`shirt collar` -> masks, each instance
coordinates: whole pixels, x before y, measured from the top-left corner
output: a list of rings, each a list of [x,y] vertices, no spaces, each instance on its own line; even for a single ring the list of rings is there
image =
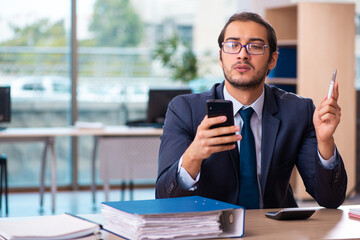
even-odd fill
[[[264,93],[264,87],[263,90],[261,94],[251,105],[245,107],[252,107],[254,110],[260,121],[262,118],[262,111],[264,103],[264,98],[265,94]],[[238,101],[232,96],[230,94],[227,90],[225,86],[224,86],[223,90],[224,98],[225,100],[229,100],[233,102],[233,107],[234,117],[238,112],[244,105],[242,104]]]

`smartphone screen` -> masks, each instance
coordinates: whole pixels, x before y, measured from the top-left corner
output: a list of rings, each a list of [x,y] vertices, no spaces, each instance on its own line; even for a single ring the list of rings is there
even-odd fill
[[[216,124],[210,127],[211,129],[219,127],[229,126],[233,126],[234,124],[233,105],[231,101],[218,99],[209,99],[211,100],[207,100],[207,113],[209,118],[213,117],[222,116],[226,116],[227,118],[226,122],[220,123],[221,124]],[[235,144],[235,142],[231,142],[233,143],[227,143],[230,144]],[[234,133],[232,134],[227,134],[230,135],[236,134]]]

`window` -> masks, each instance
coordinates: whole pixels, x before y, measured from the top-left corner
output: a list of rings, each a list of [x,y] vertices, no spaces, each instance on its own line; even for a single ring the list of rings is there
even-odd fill
[[[6,127],[55,127],[66,126],[68,121],[70,104],[69,73],[70,68],[69,61],[69,45],[70,1],[52,1],[36,0],[32,1],[20,0],[7,1],[0,0],[0,58],[0,85],[11,85],[12,112],[11,123]],[[8,165],[10,187],[38,187],[40,178],[40,167],[43,149],[43,143],[1,143],[0,151],[6,153],[11,160]],[[71,181],[69,152],[70,144],[69,138],[65,137],[56,140],[56,146],[58,173],[58,185],[69,185]]]
[[[198,89],[206,90],[215,82],[222,81],[222,74],[213,70],[218,68],[218,57],[217,36],[222,26],[234,9],[240,9],[238,1],[226,0],[215,3],[202,0],[146,0],[77,0],[77,10],[76,14],[78,45],[77,53],[78,67],[77,95],[79,121],[102,122],[107,125],[120,125],[126,122],[145,118],[149,89],[194,86]],[[71,82],[70,75],[70,63],[71,1],[23,0],[0,0],[0,77],[0,85],[11,85],[12,107],[12,123],[7,127],[62,127],[68,125],[70,117]],[[189,44],[199,57],[203,65],[199,79],[187,83],[171,80],[171,71],[163,66],[159,59],[154,58],[154,50],[159,42],[169,39],[175,35],[179,36],[182,41]],[[10,187],[38,187],[40,175],[40,163],[43,144],[15,143],[17,144],[1,144],[0,150],[8,154],[9,159],[14,159],[9,165]],[[70,137],[59,137],[55,140],[57,159],[57,182],[58,186],[71,184]],[[91,183],[90,168],[93,141],[92,137],[79,137],[78,157],[79,183],[86,186]]]

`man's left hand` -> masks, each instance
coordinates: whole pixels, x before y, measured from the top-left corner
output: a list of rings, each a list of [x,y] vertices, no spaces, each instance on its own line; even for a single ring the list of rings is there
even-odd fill
[[[328,98],[327,99],[327,95],[320,104],[315,110],[313,117],[313,122],[315,127],[316,135],[318,143],[319,152],[324,159],[328,159],[333,156],[335,147],[333,135],[337,127],[340,122],[341,113],[341,109],[337,102],[339,96],[338,83],[339,82],[335,82],[332,97]]]

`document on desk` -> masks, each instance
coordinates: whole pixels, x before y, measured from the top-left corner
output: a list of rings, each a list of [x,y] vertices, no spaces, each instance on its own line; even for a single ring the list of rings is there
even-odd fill
[[[105,125],[101,122],[84,122],[76,121],[74,125],[76,128],[81,129],[104,129],[105,127]]]
[[[354,218],[358,220],[360,220],[360,208],[351,208],[350,207],[349,212],[348,214],[350,218]]]
[[[0,222],[0,239],[23,240],[48,239],[58,240],[63,239],[72,239],[76,238],[87,239],[99,239],[96,237],[102,227],[98,224],[81,219],[68,214],[57,215],[34,217],[26,217],[20,218],[2,219]]]
[[[106,202],[102,203],[102,213],[106,221],[104,225],[104,229],[111,232],[128,239],[190,239],[236,237],[241,237],[244,233],[244,225],[245,209],[239,206],[197,196],[163,199],[132,201]]]

